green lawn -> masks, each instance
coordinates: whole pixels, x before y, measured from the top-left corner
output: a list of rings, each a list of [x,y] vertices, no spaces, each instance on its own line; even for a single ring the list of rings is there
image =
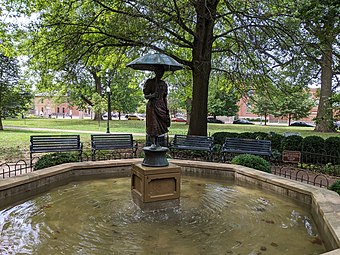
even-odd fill
[[[18,119],[11,119],[9,120],[4,120],[3,122],[5,126],[12,126],[32,128],[49,128],[65,130],[77,130],[99,132],[105,132],[107,121],[100,121],[72,119],[24,119],[26,120]],[[326,138],[332,136],[338,136],[340,133],[322,133],[314,132],[312,127],[294,127],[271,125],[267,126],[257,125],[246,125],[224,124],[212,124],[208,123],[208,134],[211,135],[216,132],[238,132],[236,133],[245,132],[275,132],[281,134],[285,132],[299,132],[303,137],[313,135],[317,135]],[[113,134],[115,132],[136,133],[145,133],[145,121],[111,120],[110,123],[110,130]],[[187,134],[188,125],[184,123],[172,123],[170,129],[170,134]]]
[[[88,131],[89,133],[79,133],[86,149],[89,147],[90,133],[92,132],[106,132],[106,121],[101,121],[70,119],[11,119],[3,121],[4,126],[11,126],[31,128],[50,128],[64,130],[75,130]],[[67,132],[33,131],[16,130],[12,128],[5,128],[5,130],[0,132],[0,161],[5,161],[13,158],[18,159],[26,157],[29,150],[29,138],[31,135],[48,134],[72,134]],[[326,138],[332,136],[339,136],[340,133],[318,133],[313,131],[313,128],[309,127],[266,126],[256,125],[213,124],[208,124],[208,134],[211,135],[216,132],[235,132],[239,133],[244,132],[275,132],[281,134],[285,132],[299,132],[303,137],[313,135],[317,135]],[[145,121],[140,121],[112,120],[110,123],[110,129],[111,133],[119,132],[130,133],[137,133],[142,135],[133,137],[142,142],[145,138]],[[188,125],[184,123],[172,123],[170,129],[170,135],[175,134],[187,134]]]

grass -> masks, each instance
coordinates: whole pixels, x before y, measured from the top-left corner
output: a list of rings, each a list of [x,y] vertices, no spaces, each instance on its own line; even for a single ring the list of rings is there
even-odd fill
[[[31,135],[54,134],[76,134],[72,132],[67,132],[67,130],[75,130],[86,131],[89,133],[83,133],[79,132],[81,139],[84,144],[84,148],[89,148],[90,144],[90,132],[106,132],[106,121],[100,121],[72,119],[9,119],[2,122],[6,126],[5,130],[0,132],[0,161],[6,161],[14,158],[17,159],[25,158],[29,149],[29,140]],[[275,132],[281,134],[285,132],[293,132],[300,133],[303,137],[315,135],[325,138],[332,136],[339,136],[340,133],[324,133],[316,132],[310,127],[298,127],[278,126],[274,125],[270,126],[252,125],[217,124],[212,124],[208,123],[208,136],[216,132],[234,132],[238,133],[245,132]],[[117,132],[132,133],[136,133],[141,135],[133,135],[139,141],[144,141],[145,137],[145,121],[140,121],[112,120],[110,123],[110,131],[113,133]],[[172,123],[170,129],[170,135],[175,134],[186,134],[189,126],[184,123]],[[44,131],[35,131],[17,130],[11,126],[15,127],[34,128],[45,128],[60,129],[60,132]]]
[[[4,120],[3,122],[5,126],[11,126],[31,128],[50,128],[64,130],[77,130],[93,132],[105,132],[107,121],[100,121],[72,119],[11,119],[9,120]],[[224,124],[212,124],[208,123],[208,134],[211,135],[216,132],[234,132],[238,133],[245,132],[275,132],[281,134],[288,132],[293,132],[300,133],[302,137],[313,135],[317,135],[326,138],[332,136],[339,136],[340,132],[334,133],[322,133],[313,131],[314,128],[310,127],[294,127],[271,125],[266,126],[258,125],[246,125]],[[110,123],[110,132],[138,133],[145,134],[145,121],[140,121],[112,120]],[[172,123],[170,129],[170,134],[186,134],[189,126],[184,123]]]

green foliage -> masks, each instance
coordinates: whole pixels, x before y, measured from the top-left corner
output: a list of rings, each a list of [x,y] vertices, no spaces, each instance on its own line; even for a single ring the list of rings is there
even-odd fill
[[[227,86],[228,82],[227,80],[216,78],[211,80],[213,81],[210,83],[210,88],[208,96],[208,114],[212,116],[233,116],[237,113],[238,109],[237,103],[241,97],[234,91],[236,89],[231,89],[231,86]]]
[[[16,115],[28,109],[31,97],[30,91],[27,85],[24,84],[20,76],[19,71],[18,61],[16,59],[7,57],[1,54],[0,55],[0,130],[3,130],[1,118],[8,116]]]
[[[269,133],[266,139],[271,141],[272,150],[278,150],[276,151],[281,152],[282,150],[282,141],[284,137],[283,135],[278,134],[274,132],[269,132]]]
[[[310,97],[310,93],[304,89],[300,87],[295,87],[293,88],[288,88],[288,92],[285,93],[279,92],[276,95],[278,99],[276,104],[275,112],[273,112],[274,116],[279,117],[287,117],[290,125],[291,119],[297,120],[306,117],[310,114],[310,111],[314,105],[314,101]]]
[[[332,163],[328,163],[326,164],[322,167],[321,168],[320,172],[328,175],[339,176],[340,176],[340,165],[333,165]]]
[[[301,136],[294,135],[292,136],[284,137],[282,140],[281,146],[281,150],[301,151],[301,146],[303,139]]]
[[[272,149],[272,157],[271,157],[273,161],[281,161],[282,155],[280,151],[276,149]]]
[[[255,139],[260,140],[268,140],[269,134],[265,132],[255,132],[253,133],[255,138]]]
[[[270,90],[258,90],[253,93],[250,98],[249,102],[251,105],[251,112],[260,116],[264,116],[265,118],[264,120],[266,125],[268,115],[273,113],[275,108],[276,108],[276,103],[275,103],[277,99],[275,96],[275,88],[269,86]]]
[[[305,152],[317,153],[321,154],[324,153],[325,147],[325,140],[322,138],[318,136],[308,136],[304,138],[302,142],[302,151]]]
[[[226,138],[237,138],[239,134],[240,133],[228,132],[217,132],[213,134],[212,137],[214,137],[214,143],[216,143],[222,145],[223,145],[224,142]]]
[[[325,139],[325,149],[328,155],[333,155],[338,157],[340,163],[340,137],[329,137]]]
[[[256,137],[257,137],[255,133],[251,132],[242,132],[244,133],[240,133],[238,136],[239,138],[248,139],[256,139]]]
[[[240,165],[256,169],[262,171],[266,172],[271,173],[270,165],[269,162],[262,158],[258,156],[249,154],[244,154],[236,156],[232,159],[231,163],[234,164]]]
[[[34,167],[34,170],[37,170],[53,166],[65,163],[76,162],[80,161],[79,160],[79,158],[77,154],[73,153],[53,153],[51,154],[47,154],[42,156],[36,163]]]
[[[332,185],[329,185],[331,186],[327,189],[337,192],[340,196],[340,180],[335,181]]]
[[[312,78],[318,71],[318,76],[322,79],[317,83],[321,84],[318,111],[316,119],[316,126],[315,130],[323,132],[330,132],[334,131],[332,102],[329,100],[332,96],[332,92],[336,86],[332,82],[336,83],[336,76],[338,68],[337,64],[339,57],[338,39],[340,23],[339,14],[340,16],[339,1],[335,0],[324,1],[320,0],[307,1],[301,0],[297,1],[294,1],[296,10],[295,15],[300,20],[301,44],[305,49],[305,45],[313,44],[313,47],[306,47],[306,65],[312,65],[314,70],[310,75]],[[335,62],[329,61],[336,58]]]

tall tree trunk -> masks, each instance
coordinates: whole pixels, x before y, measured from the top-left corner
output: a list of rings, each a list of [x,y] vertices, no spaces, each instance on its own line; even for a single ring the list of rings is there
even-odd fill
[[[200,135],[207,136],[207,113],[208,91],[208,87],[211,68],[212,47],[213,39],[213,31],[215,22],[217,5],[220,0],[197,0],[195,7],[197,15],[196,31],[193,46],[192,72],[193,78],[193,85],[192,108],[188,132],[191,135]]]
[[[4,130],[3,127],[2,119],[0,115],[0,130]]]
[[[187,120],[186,124],[189,124],[190,122],[192,107],[192,99],[188,97],[186,100],[186,108]]]
[[[321,84],[320,97],[317,114],[315,131],[322,132],[330,132],[335,131],[333,121],[333,111],[331,106],[330,99],[332,92],[332,74],[333,76],[332,67],[332,43],[326,43],[327,45],[322,54],[321,67]]]

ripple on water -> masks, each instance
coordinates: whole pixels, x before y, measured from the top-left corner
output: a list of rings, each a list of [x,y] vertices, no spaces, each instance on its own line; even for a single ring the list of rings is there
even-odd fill
[[[123,254],[136,253],[141,254],[162,253],[183,254],[258,254],[264,251],[268,254],[305,254],[318,254],[324,251],[322,240],[318,237],[314,224],[305,208],[300,207],[288,200],[268,194],[256,189],[237,186],[230,182],[192,177],[183,177],[182,181],[180,207],[163,210],[147,212],[141,211],[132,201],[130,191],[130,179],[126,178],[76,182],[53,190],[43,195],[9,208],[0,211],[0,254],[115,254]]]

